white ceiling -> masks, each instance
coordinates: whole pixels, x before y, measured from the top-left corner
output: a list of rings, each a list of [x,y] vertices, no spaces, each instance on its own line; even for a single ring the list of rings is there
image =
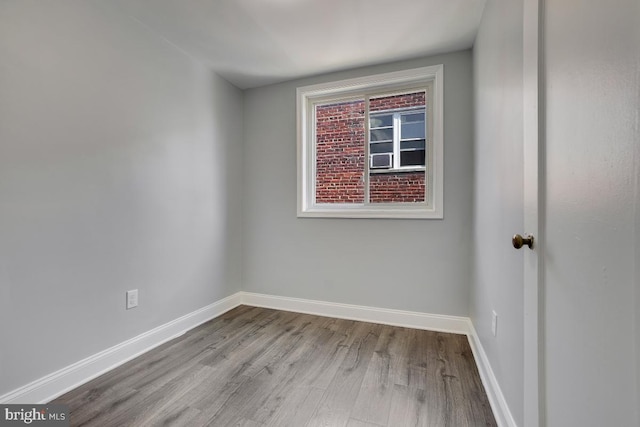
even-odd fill
[[[304,76],[368,65],[418,57],[468,48],[472,46],[486,0],[103,0],[116,5],[118,9],[134,18],[191,56],[210,65],[212,69],[237,86],[244,89]]]

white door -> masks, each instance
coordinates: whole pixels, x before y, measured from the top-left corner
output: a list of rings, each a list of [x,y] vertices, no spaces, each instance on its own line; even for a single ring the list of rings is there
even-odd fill
[[[533,244],[531,248],[523,247],[524,253],[524,323],[524,419],[526,427],[536,427],[542,425],[544,417],[543,411],[544,389],[541,383],[543,360],[541,352],[542,348],[542,325],[543,313],[541,309],[542,271],[542,263],[544,238],[541,234],[543,230],[540,223],[543,217],[541,209],[544,198],[544,166],[542,152],[544,142],[540,137],[543,133],[541,114],[544,106],[540,96],[540,89],[542,73],[540,44],[541,28],[541,0],[525,0],[523,16],[523,108],[524,202],[524,230],[515,232],[519,233],[524,232],[533,236]]]
[[[544,322],[542,347],[544,372],[540,384],[544,390],[542,426],[640,426],[640,287],[638,270],[640,247],[640,0],[585,1],[573,0],[545,0],[543,25],[544,39],[544,123],[544,197],[541,201],[544,223],[541,241],[544,248],[542,315]],[[525,342],[534,350],[533,327],[527,323]],[[535,274],[535,263],[526,262],[527,283]],[[530,360],[526,365],[526,375],[532,375],[535,364]],[[533,420],[535,415],[528,413],[526,420]],[[527,395],[527,406],[534,397]],[[527,292],[529,303],[534,298]]]

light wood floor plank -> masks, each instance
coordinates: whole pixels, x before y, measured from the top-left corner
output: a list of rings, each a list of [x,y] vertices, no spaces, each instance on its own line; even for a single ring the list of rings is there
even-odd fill
[[[293,427],[306,426],[311,418],[324,394],[324,389],[305,387],[295,387],[287,395],[281,405],[270,418],[266,425],[270,427]]]
[[[354,418],[350,418],[347,424],[347,427],[384,427],[377,424],[374,424],[363,421]]]
[[[383,326],[382,331],[367,368],[360,388],[358,397],[351,412],[351,417],[361,421],[367,422],[384,426],[387,425],[391,401],[392,387],[395,381],[391,367],[392,359],[399,357],[391,351],[392,344],[396,342],[396,328]]]
[[[345,426],[349,419],[352,408],[358,396],[365,373],[379,337],[381,325],[361,323],[356,326],[356,339],[350,346],[346,356],[325,392],[316,412],[308,424],[309,427],[320,426]]]

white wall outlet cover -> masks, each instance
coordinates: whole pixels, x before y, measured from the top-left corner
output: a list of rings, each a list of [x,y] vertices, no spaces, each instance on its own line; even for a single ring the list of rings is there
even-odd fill
[[[138,306],[138,291],[137,289],[135,290],[131,290],[126,292],[126,309],[130,309]]]

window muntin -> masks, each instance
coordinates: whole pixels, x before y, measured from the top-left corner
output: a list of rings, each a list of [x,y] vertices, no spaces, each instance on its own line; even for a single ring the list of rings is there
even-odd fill
[[[305,217],[419,218],[442,218],[443,185],[442,180],[442,100],[443,66],[436,66],[298,88],[298,216]],[[358,119],[332,137],[336,141],[348,141],[347,146],[322,147],[323,136],[316,126],[317,115],[322,108],[350,102],[355,104],[364,100],[364,108],[352,105]],[[398,105],[394,106],[385,105],[385,99],[400,95],[423,96],[423,104]],[[345,170],[351,167],[347,178],[335,176],[325,180],[322,170],[326,167]],[[327,191],[337,186],[342,190],[338,198],[327,199]],[[334,157],[325,162],[323,150],[331,152]],[[355,146],[364,151],[364,155],[353,152]],[[349,184],[350,191],[344,191],[344,182]],[[375,167],[376,162],[384,166]]]

